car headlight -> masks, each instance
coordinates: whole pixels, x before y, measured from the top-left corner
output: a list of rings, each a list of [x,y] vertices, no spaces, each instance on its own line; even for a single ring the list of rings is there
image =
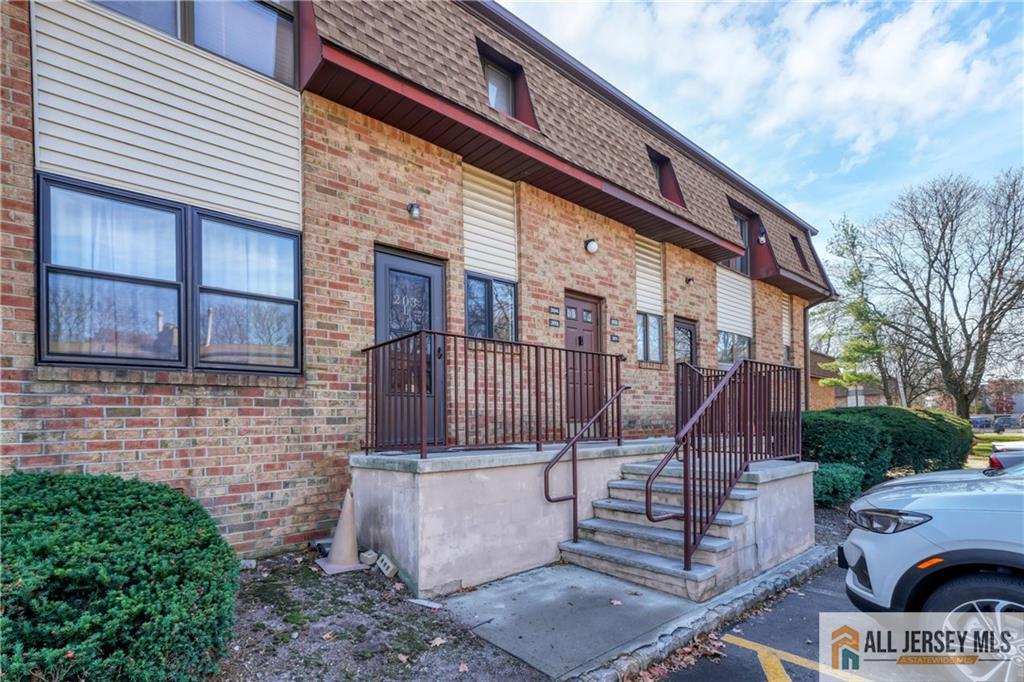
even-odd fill
[[[931,516],[919,513],[895,510],[877,509],[868,509],[857,511],[851,509],[849,513],[850,520],[858,527],[877,533],[890,534],[909,529],[931,520]]]

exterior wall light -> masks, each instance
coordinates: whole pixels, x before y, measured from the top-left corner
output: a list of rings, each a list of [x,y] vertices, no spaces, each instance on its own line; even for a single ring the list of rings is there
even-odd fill
[[[593,254],[597,252],[599,247],[597,240],[593,239],[587,239],[584,243],[585,250],[589,253]]]
[[[417,203],[411,203],[406,206],[408,212],[410,216],[413,220],[419,220],[421,216],[421,206]]]
[[[767,241],[766,230],[762,225],[759,230],[758,236],[757,240],[759,244],[764,245]]]

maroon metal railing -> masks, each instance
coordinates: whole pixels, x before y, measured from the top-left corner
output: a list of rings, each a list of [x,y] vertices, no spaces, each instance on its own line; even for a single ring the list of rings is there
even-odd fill
[[[645,508],[647,517],[654,523],[674,519],[683,521],[685,570],[690,570],[694,552],[742,474],[751,462],[800,457],[800,369],[746,360],[740,360],[730,368],[676,434],[675,442],[647,479],[645,486]],[[681,460],[682,476],[682,512],[654,515],[652,499],[654,482],[673,459]]]
[[[418,451],[424,459],[430,449],[487,448],[529,443],[537,446],[578,436],[580,440],[614,440],[622,438],[621,404],[601,411],[607,400],[621,387],[621,356],[423,330],[366,348],[365,450]]]
[[[547,464],[544,471],[544,493],[546,500],[550,503],[573,501],[572,515],[573,543],[579,542],[578,523],[577,474],[577,446],[583,434],[606,413],[614,408],[619,413],[620,396],[631,387],[627,386],[619,386],[609,399],[605,402],[591,418],[586,425],[575,434]],[[571,450],[571,494],[552,498],[550,491],[550,472],[566,453]],[[621,426],[619,432],[618,445],[622,446]]]
[[[685,361],[678,361],[675,367],[675,431],[678,432],[694,414],[725,375],[726,370],[714,368],[698,368]]]

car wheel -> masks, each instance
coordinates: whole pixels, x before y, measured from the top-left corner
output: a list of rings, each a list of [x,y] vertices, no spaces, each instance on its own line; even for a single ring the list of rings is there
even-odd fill
[[[926,600],[922,610],[928,612],[974,612],[985,613],[1024,612],[1024,578],[1011,575],[987,573],[959,577],[945,583],[935,590]]]

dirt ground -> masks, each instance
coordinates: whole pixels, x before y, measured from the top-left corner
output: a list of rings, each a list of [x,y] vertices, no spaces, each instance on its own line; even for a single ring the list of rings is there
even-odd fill
[[[847,522],[848,505],[838,508],[815,506],[815,539],[817,544],[834,547],[844,541],[849,534],[851,527]]]
[[[405,601],[411,596],[399,580],[386,578],[376,569],[327,577],[313,562],[316,556],[312,551],[287,554],[258,561],[256,570],[244,570],[236,608],[235,636],[216,681],[355,680],[411,679],[424,680],[542,680],[544,676],[458,625],[446,611],[430,609]]]

